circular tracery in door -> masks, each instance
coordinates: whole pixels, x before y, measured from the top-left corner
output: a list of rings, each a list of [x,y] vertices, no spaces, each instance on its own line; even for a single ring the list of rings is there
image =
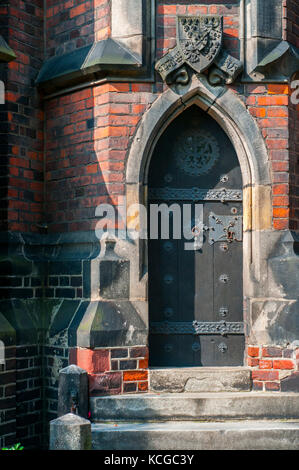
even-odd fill
[[[244,347],[242,256],[242,177],[237,155],[228,137],[216,122],[197,106],[192,106],[172,122],[158,141],[149,168],[149,215],[153,204],[164,205],[164,214],[158,218],[158,239],[149,238],[149,312],[150,326],[149,343],[151,367],[230,366],[243,365]],[[178,223],[182,234],[193,235],[192,239],[178,238]],[[149,234],[155,220],[149,217]],[[165,232],[165,223],[169,229],[169,238]],[[181,216],[178,220],[178,207]]]

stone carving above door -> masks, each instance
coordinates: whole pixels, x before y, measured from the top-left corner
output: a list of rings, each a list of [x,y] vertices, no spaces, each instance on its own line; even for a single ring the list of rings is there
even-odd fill
[[[209,81],[212,85],[227,84],[233,83],[236,78],[243,71],[243,64],[238,60],[228,54],[222,47],[223,25],[223,20],[221,16],[205,15],[207,16],[177,16],[177,44],[174,48],[169,50],[161,59],[156,62],[155,68],[165,82],[171,84],[176,83],[187,84],[190,79],[190,72],[202,73],[208,70]]]

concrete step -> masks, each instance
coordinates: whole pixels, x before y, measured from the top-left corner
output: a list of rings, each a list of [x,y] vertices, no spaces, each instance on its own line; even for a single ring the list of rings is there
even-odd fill
[[[243,422],[208,423],[187,422],[144,423],[96,424],[92,424],[92,443],[93,449],[100,450],[286,450],[299,449],[299,421],[283,422],[248,421]]]
[[[250,369],[243,367],[191,367],[189,368],[170,368],[150,369],[149,374],[151,392],[170,393],[195,392],[222,392],[251,391],[251,374]]]
[[[134,394],[99,397],[90,398],[91,419],[93,422],[112,421],[185,421],[245,420],[278,419],[282,420],[291,419],[299,419],[299,394],[272,392],[225,392],[221,393],[188,393]]]

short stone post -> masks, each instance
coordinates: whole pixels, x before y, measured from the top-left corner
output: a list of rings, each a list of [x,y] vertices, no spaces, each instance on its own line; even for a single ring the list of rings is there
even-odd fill
[[[58,399],[58,416],[63,416],[71,412],[84,418],[88,418],[88,405],[89,401],[88,394],[88,377],[87,372],[76,365],[72,365],[60,370],[59,378]]]
[[[90,421],[72,413],[69,413],[50,422],[50,450],[91,450],[91,425]]]

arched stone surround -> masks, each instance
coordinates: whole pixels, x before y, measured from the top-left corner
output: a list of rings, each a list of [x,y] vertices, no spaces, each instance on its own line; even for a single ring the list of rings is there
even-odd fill
[[[295,315],[299,305],[287,292],[294,294],[285,283],[280,280],[279,260],[280,255],[293,257],[293,239],[289,231],[279,232],[272,229],[272,191],[270,167],[265,143],[257,124],[235,92],[226,87],[211,87],[204,76],[194,75],[191,82],[186,86],[177,86],[167,89],[153,104],[143,117],[128,151],[126,170],[126,185],[127,205],[134,203],[147,204],[147,177],[149,164],[156,142],[169,124],[189,106],[196,104],[213,117],[225,131],[234,146],[239,159],[243,178],[244,200],[244,314],[247,344],[274,345],[285,346],[298,338],[299,326],[295,325]],[[147,243],[141,240],[135,242],[119,241],[117,252],[131,258],[131,284],[130,293],[132,301],[136,300],[144,302],[143,317],[147,322]]]

